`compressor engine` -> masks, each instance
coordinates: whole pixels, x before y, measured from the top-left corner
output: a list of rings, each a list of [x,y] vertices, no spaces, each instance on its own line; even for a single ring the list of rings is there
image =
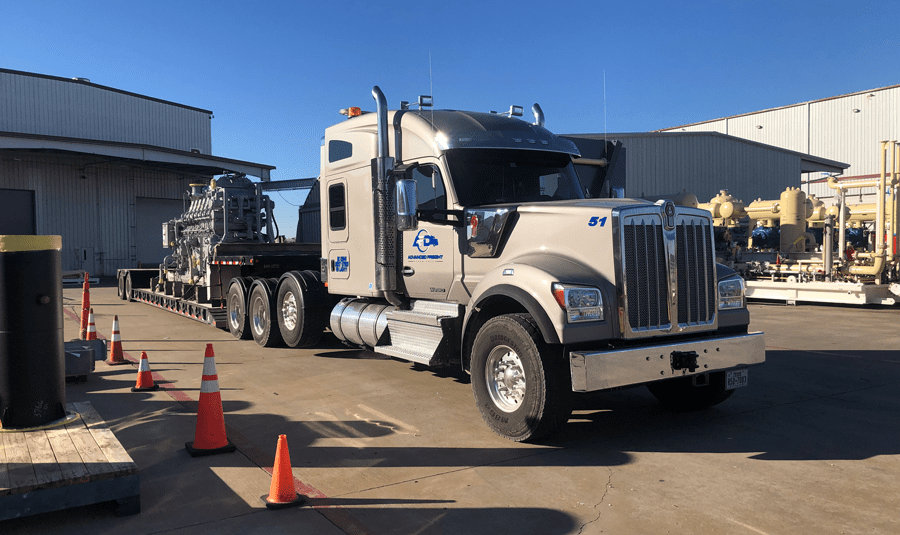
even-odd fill
[[[205,285],[209,282],[208,268],[216,245],[224,243],[273,243],[277,235],[273,212],[274,204],[260,188],[242,174],[230,174],[211,181],[209,185],[193,184],[188,209],[178,218],[163,223],[163,246],[174,250],[160,265],[160,281],[179,282],[186,284]]]

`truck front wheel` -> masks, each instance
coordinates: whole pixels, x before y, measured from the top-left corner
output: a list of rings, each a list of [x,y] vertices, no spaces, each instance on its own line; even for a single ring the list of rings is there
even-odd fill
[[[549,434],[568,420],[572,410],[571,384],[565,362],[555,349],[545,343],[536,324],[529,314],[509,314],[490,319],[480,329],[473,344],[471,359],[471,373],[474,397],[483,419],[496,433],[513,441],[534,441]]]
[[[695,386],[690,376],[656,382],[647,385],[649,390],[666,408],[678,412],[697,411],[721,403],[730,397],[735,391],[726,389],[726,371],[709,373],[707,385]]]

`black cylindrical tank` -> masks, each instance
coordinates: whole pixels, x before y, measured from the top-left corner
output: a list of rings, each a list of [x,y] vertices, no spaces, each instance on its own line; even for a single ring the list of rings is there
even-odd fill
[[[64,337],[63,330],[61,257],[61,236],[21,236],[1,235],[0,240],[0,427],[37,427],[65,417]]]

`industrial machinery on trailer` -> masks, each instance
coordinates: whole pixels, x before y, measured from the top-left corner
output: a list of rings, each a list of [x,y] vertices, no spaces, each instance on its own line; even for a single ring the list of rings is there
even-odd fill
[[[894,305],[900,302],[900,250],[898,246],[898,226],[900,222],[900,142],[885,141],[880,144],[882,170],[875,179],[838,180],[829,176],[827,185],[838,192],[838,203],[829,207],[813,195],[808,196],[798,188],[789,188],[776,200],[757,200],[747,205],[723,191],[709,202],[697,205],[713,214],[717,235],[718,255],[723,262],[737,270],[746,280],[748,298],[837,303]],[[849,192],[875,188],[875,202],[848,203]]]
[[[545,437],[570,417],[575,393],[645,385],[662,402],[681,411],[719,404],[748,381],[748,367],[765,362],[764,334],[749,332],[743,280],[734,271],[715,262],[711,214],[665,201],[587,198],[573,167],[580,156],[575,144],[544,129],[543,111],[534,104],[534,123],[522,120],[521,106],[500,114],[428,109],[431,97],[420,97],[417,110],[404,101],[398,110],[389,110],[383,93],[375,86],[376,113],[350,108],[342,111],[349,119],[326,129],[321,151],[320,198],[321,244],[279,244],[266,189],[278,184],[255,184],[240,176],[227,176],[192,192],[189,210],[164,226],[164,241],[173,251],[156,270],[121,270],[121,295],[227,328],[238,338],[252,338],[262,346],[306,347],[317,343],[326,327],[343,343],[427,366],[459,366],[471,375],[474,397],[485,422],[499,435],[518,441]]]

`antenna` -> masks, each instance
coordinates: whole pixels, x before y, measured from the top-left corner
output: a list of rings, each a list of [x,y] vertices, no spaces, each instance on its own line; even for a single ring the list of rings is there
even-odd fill
[[[433,88],[433,81],[432,58],[432,54],[430,49],[429,52],[429,73],[430,93],[433,103],[433,97],[434,93]],[[433,115],[434,109],[432,105],[431,110],[431,118],[432,128],[434,128],[434,120]]]
[[[607,115],[606,92],[606,74],[604,68],[603,75],[603,99],[604,121],[604,153],[606,153],[608,140],[607,129]]]

